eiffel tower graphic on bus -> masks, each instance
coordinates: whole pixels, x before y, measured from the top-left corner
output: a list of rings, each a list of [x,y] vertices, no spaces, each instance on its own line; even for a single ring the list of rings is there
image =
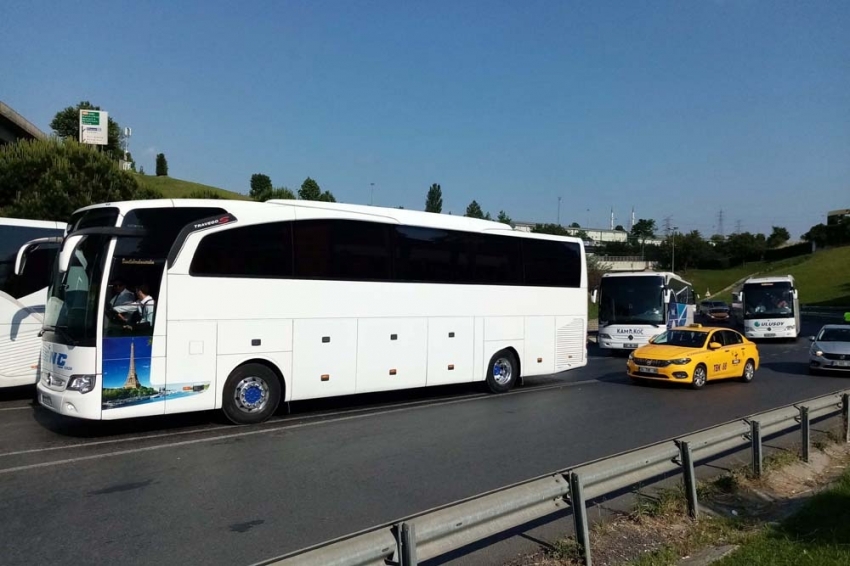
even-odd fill
[[[141,386],[135,367],[135,351],[134,342],[131,340],[130,358],[128,374],[123,389],[139,389]]]

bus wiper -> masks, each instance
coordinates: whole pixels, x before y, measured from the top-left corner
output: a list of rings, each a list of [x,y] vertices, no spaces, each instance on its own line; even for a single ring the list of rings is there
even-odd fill
[[[61,335],[63,339],[69,343],[73,346],[75,346],[79,343],[64,329],[68,327],[54,326],[45,326],[40,333],[42,336],[45,330],[51,331]]]

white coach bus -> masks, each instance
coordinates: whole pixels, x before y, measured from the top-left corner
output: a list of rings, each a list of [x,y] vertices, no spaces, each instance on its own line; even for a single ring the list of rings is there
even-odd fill
[[[586,365],[587,281],[584,247],[580,239],[524,233],[490,221],[395,209],[289,200],[262,202],[182,200],[131,201],[99,205],[76,211],[58,259],[47,305],[38,396],[40,404],[62,414],[89,419],[110,419],[220,409],[235,423],[259,423],[273,414],[279,402],[454,383],[485,382],[493,392],[509,391],[519,378],[562,371]],[[135,292],[135,303],[116,306],[109,291],[118,280]]]
[[[49,239],[60,237],[64,234],[66,224],[56,222],[9,218],[0,218],[0,388],[35,384],[41,344],[38,334],[41,329],[50,272],[58,249],[58,243],[50,243]]]
[[[592,300],[599,305],[598,345],[602,349],[617,351],[632,350],[647,344],[650,338],[670,328],[693,324],[696,307],[696,295],[691,284],[672,272],[616,272],[603,274],[599,289],[592,292]]]
[[[781,338],[796,340],[801,331],[799,296],[794,277],[790,275],[780,276],[749,278],[743,284],[739,293],[733,294],[733,301],[736,305],[736,319],[741,321],[746,338],[758,339]]]

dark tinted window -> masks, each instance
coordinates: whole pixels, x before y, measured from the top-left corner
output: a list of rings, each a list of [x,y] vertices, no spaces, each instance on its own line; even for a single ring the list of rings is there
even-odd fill
[[[579,244],[574,243],[542,240],[522,239],[523,264],[525,275],[525,284],[531,286],[579,287],[581,282],[581,257]]]
[[[215,207],[187,207],[183,208],[150,208],[136,209],[127,213],[122,222],[122,228],[143,228],[148,232],[144,237],[120,238],[117,245],[115,255],[126,257],[147,257],[165,258],[177,236],[184,226],[197,220],[211,216],[226,214],[223,209]]]
[[[14,274],[14,267],[18,251],[25,243],[34,239],[64,235],[62,230],[21,226],[0,225],[0,291],[4,291],[16,298],[20,298],[31,293],[19,294],[30,288],[31,283],[23,284]],[[46,288],[48,284],[49,270],[40,283],[33,282],[32,284],[41,285],[34,290]],[[34,264],[33,279],[39,277]],[[50,261],[42,255],[42,259],[37,261]],[[24,276],[28,276],[25,271]]]
[[[474,242],[474,252],[471,282],[475,284],[508,285],[521,285],[523,280],[521,242],[520,238],[482,234],[471,234],[467,236]]]
[[[297,221],[294,226],[295,276],[303,278],[373,281],[389,280],[391,276],[391,262],[389,238],[392,226],[379,223],[345,220],[324,220]]]
[[[725,346],[740,344],[742,343],[742,338],[738,333],[731,331],[722,331],[724,343]]]
[[[100,227],[111,227],[116,226],[119,213],[117,208],[110,207],[106,208],[97,208],[73,214],[68,229],[69,233],[75,231],[87,228]]]
[[[202,239],[195,253],[190,270],[193,275],[204,276],[267,277],[291,277],[293,273],[292,262],[292,224],[288,222],[275,223],[235,228],[208,235]]]
[[[465,283],[469,278],[469,250],[471,243],[470,238],[463,233],[430,228],[407,226],[395,226],[395,279],[401,281],[435,283]]]
[[[58,251],[58,246],[54,245],[40,246],[26,254],[23,272],[19,275],[11,274],[3,291],[16,298],[21,298],[36,292],[45,290],[48,285],[53,263]]]

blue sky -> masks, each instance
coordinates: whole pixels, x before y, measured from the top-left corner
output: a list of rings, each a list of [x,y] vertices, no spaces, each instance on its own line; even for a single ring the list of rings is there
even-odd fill
[[[430,183],[442,184],[445,211],[461,214],[473,198],[494,215],[503,208],[516,220],[555,222],[560,195],[562,222],[606,227],[612,205],[619,223],[627,225],[632,205],[637,215],[710,234],[718,230],[718,211],[724,210],[724,230],[769,231],[771,224],[787,226],[796,238],[830,210],[850,205],[850,2],[726,0],[652,2],[450,1],[88,2],[79,3],[6,0],[0,24],[0,98],[46,131],[55,111],[87,98],[134,131],[130,148],[137,161],[152,174],[155,153],[165,152],[171,176],[246,192],[251,173],[266,172],[276,185],[296,189],[308,175],[345,202],[368,203],[373,182],[375,204],[421,209]]]

